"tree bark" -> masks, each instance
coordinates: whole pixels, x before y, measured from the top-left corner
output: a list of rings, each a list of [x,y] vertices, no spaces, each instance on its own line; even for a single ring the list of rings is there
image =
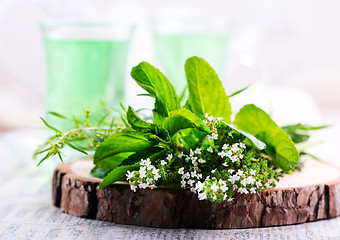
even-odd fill
[[[85,170],[90,171],[89,163],[76,161],[62,164],[55,169],[52,188],[53,204],[61,209],[61,211],[79,217],[109,221],[119,224],[123,224],[163,228],[193,228],[216,229],[262,227],[294,224],[336,217],[340,215],[340,169],[338,178],[331,181],[312,185],[296,187],[267,189],[255,194],[236,194],[232,202],[212,203],[206,200],[200,201],[195,194],[186,190],[160,189],[139,189],[135,192],[131,191],[127,184],[114,184],[98,191],[97,187],[102,180],[80,174],[72,168],[76,162],[79,166],[86,163]]]

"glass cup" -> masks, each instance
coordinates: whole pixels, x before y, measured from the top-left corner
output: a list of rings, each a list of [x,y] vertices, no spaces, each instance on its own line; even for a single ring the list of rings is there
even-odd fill
[[[187,58],[194,56],[202,57],[214,68],[216,72],[222,75],[226,61],[229,36],[228,22],[225,18],[221,18],[209,16],[205,17],[188,16],[182,17],[170,16],[155,16],[152,20],[154,48],[156,57],[163,69],[162,69],[170,81],[174,86],[177,93],[181,94],[185,88],[186,84],[184,65]]]
[[[98,121],[104,113],[98,109],[103,109],[102,102],[111,107],[116,107],[125,100],[125,76],[128,51],[133,30],[132,24],[104,23],[80,23],[46,22],[41,25],[44,38],[47,61],[47,84],[46,107],[47,112],[56,112],[70,118],[83,118],[85,110],[89,108],[93,112],[91,120]],[[45,117],[53,126],[65,130],[72,126],[72,122],[57,118],[49,114]]]

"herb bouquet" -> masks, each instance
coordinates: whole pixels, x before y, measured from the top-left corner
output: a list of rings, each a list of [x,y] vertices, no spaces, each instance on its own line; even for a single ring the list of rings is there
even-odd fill
[[[107,115],[95,126],[89,119],[89,113],[86,111],[86,121],[75,120],[75,128],[65,132],[56,129],[43,120],[47,126],[56,133],[35,154],[46,153],[42,161],[57,154],[61,158],[61,150],[65,145],[85,154],[94,149],[92,176],[104,179],[99,185],[100,189],[118,181],[126,181],[133,192],[148,188],[185,189],[194,193],[199,200],[207,200],[211,202],[232,201],[235,194],[244,195],[255,194],[261,190],[273,187],[284,173],[292,173],[299,165],[299,155],[304,154],[302,151],[298,152],[295,144],[308,140],[308,130],[318,129],[299,124],[285,127],[285,131],[276,124],[266,112],[252,104],[244,105],[231,122],[232,113],[229,98],[240,92],[227,96],[225,91],[216,73],[206,61],[198,57],[190,57],[185,64],[188,93],[188,100],[183,104],[169,81],[158,69],[144,61],[132,69],[131,76],[147,93],[143,94],[155,99],[152,121],[145,121],[130,105],[122,117],[124,127],[118,126],[113,122],[106,124]],[[64,116],[53,113],[60,117]]]

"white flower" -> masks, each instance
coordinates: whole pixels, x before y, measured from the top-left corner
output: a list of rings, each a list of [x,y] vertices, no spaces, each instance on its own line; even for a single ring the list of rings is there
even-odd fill
[[[233,176],[229,176],[228,181],[232,183],[233,184],[234,184],[236,180],[237,181],[241,178],[237,175],[231,175]]]
[[[223,117],[217,117],[217,118],[218,121],[222,121],[223,119]]]
[[[226,152],[222,151],[217,154],[222,158],[223,158],[228,154]]]
[[[238,191],[238,193],[243,194],[248,194],[248,190],[244,188],[239,188]]]
[[[233,169],[229,169],[228,172],[232,174],[235,170]]]
[[[161,177],[159,174],[159,169],[154,168],[152,172],[154,175],[154,179],[157,180]]]
[[[191,173],[190,171],[191,177],[196,177],[197,176],[197,172],[196,171],[192,171]]]
[[[203,122],[206,126],[208,123],[208,121],[207,120],[203,120]]]
[[[203,163],[207,162],[205,160],[201,159],[199,159],[198,162],[203,164]]]
[[[196,191],[201,192],[202,191],[205,184],[201,182],[197,182],[195,186],[195,190],[198,190]]]
[[[199,179],[202,179],[203,175],[202,174],[198,174],[195,176]]]
[[[228,188],[225,183],[221,185],[220,188],[222,191],[222,192],[226,192],[228,189]]]
[[[229,202],[234,200],[234,198],[229,198],[227,201]]]
[[[178,171],[179,174],[182,175],[184,174],[184,167],[181,167]]]
[[[207,198],[206,193],[201,193],[199,194],[198,195],[198,199],[201,200],[205,200]]]
[[[239,145],[240,147],[245,149],[246,147],[247,146],[243,143],[239,143]]]
[[[243,171],[239,169],[236,174],[240,176],[243,174]]]
[[[262,186],[262,183],[260,182],[256,182],[256,187],[258,188]]]
[[[201,154],[202,149],[201,148],[197,148],[194,152],[196,154]]]
[[[189,181],[188,179],[188,184],[192,187],[195,182],[194,180],[190,179]]]
[[[250,191],[250,193],[255,194],[256,192],[255,188],[251,188]]]
[[[234,155],[234,156],[229,157],[232,162],[235,162],[239,160],[237,156],[238,155]]]
[[[207,118],[209,122],[210,121],[211,122],[215,120],[216,119],[212,116],[208,116]]]
[[[251,168],[250,173],[251,175],[255,176],[256,174],[256,170],[252,169]]]
[[[131,190],[135,192],[136,192],[137,186],[133,185],[130,185]]]
[[[168,163],[164,160],[163,161],[162,159],[160,164],[162,165],[166,165]]]
[[[218,137],[218,135],[217,134],[213,132],[211,135],[212,140],[213,139],[217,139]]]
[[[222,163],[223,166],[228,167],[229,166],[227,162]]]
[[[254,185],[255,180],[252,176],[248,176],[247,179],[247,183],[252,185],[253,183]]]
[[[236,143],[232,145],[231,150],[231,151],[235,153],[239,150],[240,150],[238,146],[240,144]]]
[[[222,147],[223,150],[226,150],[227,149],[229,145],[228,144],[224,144]]]
[[[247,184],[247,180],[245,179],[243,179],[239,182],[244,186],[248,185]]]
[[[194,154],[194,152],[191,148],[190,150],[190,156],[191,158]]]
[[[213,132],[211,135],[207,135],[208,140],[217,139],[218,137],[218,135],[217,134]]]
[[[205,118],[208,118],[209,116],[207,112],[205,115]]]
[[[146,176],[146,172],[147,174],[146,169],[146,168],[147,167],[143,166],[141,168],[140,166],[139,172],[140,178],[145,178]]]
[[[232,152],[229,150],[226,152],[226,156],[229,158],[233,156]]]
[[[182,158],[183,156],[183,152],[182,152],[178,154],[178,158]]]
[[[167,158],[166,158],[169,162],[173,157],[173,155],[172,154],[168,154]]]
[[[183,179],[180,183],[181,183],[181,187],[184,188],[186,187],[186,183]]]
[[[147,170],[151,170],[153,168],[153,164],[152,166],[151,162],[149,158],[147,158],[144,163],[146,164],[144,164],[147,168]]]
[[[127,171],[126,177],[127,175],[127,180],[129,180],[133,177],[134,177],[135,172],[134,174],[134,172]]]
[[[239,157],[239,159],[243,159],[245,157],[241,154],[237,157]]]
[[[153,180],[152,178],[146,178],[147,185],[148,183],[149,185],[152,184]]]
[[[213,150],[211,146],[207,149],[208,152],[213,153]]]
[[[215,169],[211,170],[211,173],[217,172],[215,171],[218,169]]]
[[[148,186],[148,184],[144,183],[140,183],[139,186],[139,188],[146,189]]]
[[[219,188],[216,183],[213,183],[211,186],[211,190],[215,192],[217,192]]]
[[[188,173],[186,173],[181,177],[184,179],[189,179],[190,177],[190,173],[186,172]]]

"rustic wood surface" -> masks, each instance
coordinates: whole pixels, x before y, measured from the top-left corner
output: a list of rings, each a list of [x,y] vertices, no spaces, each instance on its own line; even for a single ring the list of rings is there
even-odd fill
[[[189,191],[165,189],[138,189],[135,193],[125,184],[115,184],[99,190],[97,188],[101,180],[80,173],[73,168],[80,166],[82,172],[90,172],[90,166],[87,161],[79,162],[59,164],[54,173],[52,191],[54,205],[60,207],[61,211],[79,217],[109,221],[120,224],[165,228],[195,228],[216,229],[262,227],[294,224],[336,217],[340,215],[340,171],[331,166],[326,166],[337,175],[330,180],[325,176],[326,182],[322,182],[322,176],[317,184],[308,185],[293,187],[279,187],[262,191],[255,194],[249,194],[245,195],[237,194],[232,202],[212,203],[206,200],[202,201],[198,200],[197,196]],[[321,170],[315,169],[316,174]]]

